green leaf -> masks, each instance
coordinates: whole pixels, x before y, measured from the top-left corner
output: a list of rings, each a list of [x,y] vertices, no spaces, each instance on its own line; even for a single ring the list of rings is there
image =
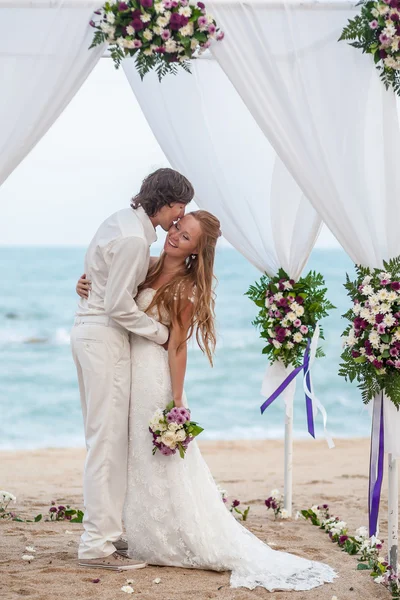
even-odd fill
[[[365,563],[358,563],[357,568],[357,570],[369,570],[368,564],[367,566]]]
[[[180,457],[183,459],[185,458],[185,451],[181,443],[178,443],[178,448]]]
[[[38,522],[42,520],[42,514],[39,514],[35,517],[34,522]]]

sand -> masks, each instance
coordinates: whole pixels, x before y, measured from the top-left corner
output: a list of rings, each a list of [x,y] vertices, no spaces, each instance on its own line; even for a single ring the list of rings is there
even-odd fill
[[[337,570],[339,577],[335,582],[307,592],[269,592],[259,588],[253,591],[242,589],[232,590],[229,586],[229,573],[154,567],[126,574],[77,567],[77,548],[82,525],[63,522],[22,523],[6,521],[0,521],[0,599],[6,600],[26,597],[33,600],[78,600],[82,599],[113,600],[138,597],[144,600],[246,600],[260,598],[283,600],[330,600],[334,595],[340,600],[377,600],[391,597],[382,585],[375,584],[367,572],[356,571],[357,559],[344,553],[326,534],[303,520],[274,521],[273,514],[264,507],[264,500],[273,488],[283,488],[283,443],[278,441],[237,441],[233,442],[202,442],[200,446],[216,480],[229,492],[230,498],[239,498],[244,506],[251,505],[247,528],[277,549],[327,563]],[[346,521],[352,531],[367,523],[367,500],[369,440],[337,440],[337,447],[330,451],[323,441],[299,441],[295,443],[294,478],[294,512],[318,503],[329,503],[332,514]],[[17,506],[12,508],[27,518],[49,511],[50,501],[82,507],[82,470],[85,452],[80,449],[45,449],[47,450],[0,452],[0,488],[17,495]],[[381,515],[381,536],[385,539],[387,518],[386,479],[383,487]],[[26,546],[36,547],[35,561],[28,563],[21,559]],[[133,579],[134,594],[128,595],[120,590],[128,577]],[[158,585],[153,582],[156,578],[162,579]],[[99,584],[91,581],[100,577]]]

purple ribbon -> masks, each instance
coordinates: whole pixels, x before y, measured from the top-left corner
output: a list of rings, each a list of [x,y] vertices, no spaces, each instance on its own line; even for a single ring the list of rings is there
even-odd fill
[[[375,397],[373,411],[371,437],[370,470],[369,477],[369,536],[377,535],[377,530],[380,500],[384,468],[384,425],[383,402],[383,390],[379,396]]]
[[[305,381],[305,397],[308,429],[308,431],[313,438],[315,438],[314,418],[313,415],[312,400],[307,391],[311,392],[311,377],[309,368],[310,358],[310,347],[311,343],[309,339],[305,351],[302,365],[294,369],[286,378],[269,398],[264,401],[260,408],[262,414],[280,395],[303,369]]]

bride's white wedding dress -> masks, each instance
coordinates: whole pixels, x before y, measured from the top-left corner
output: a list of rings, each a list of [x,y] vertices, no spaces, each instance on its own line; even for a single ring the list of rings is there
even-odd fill
[[[157,408],[163,409],[171,401],[172,395],[167,352],[160,346],[144,338],[131,335],[132,385],[129,432],[128,484],[124,515],[130,554],[133,558],[146,561],[150,564],[222,571],[231,570],[231,586],[253,588],[261,586],[270,591],[283,590],[309,590],[324,583],[333,581],[335,573],[329,566],[273,550],[252,534],[235,519],[222,501],[219,491],[195,441],[190,444],[184,460],[179,455],[165,456],[158,452],[152,456],[152,437],[149,432],[149,422]],[[137,298],[139,308],[146,311],[156,291],[148,288],[141,291]],[[150,315],[157,319],[157,311]]]

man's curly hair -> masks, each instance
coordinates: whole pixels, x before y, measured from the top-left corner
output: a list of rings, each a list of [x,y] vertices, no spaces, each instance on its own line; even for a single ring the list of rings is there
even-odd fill
[[[187,204],[193,199],[194,194],[194,190],[192,185],[185,176],[172,169],[166,168],[161,168],[147,176],[143,181],[139,192],[136,196],[132,198],[131,207],[135,209],[141,206],[149,217],[154,217],[159,210],[164,206],[170,206],[173,202]]]

